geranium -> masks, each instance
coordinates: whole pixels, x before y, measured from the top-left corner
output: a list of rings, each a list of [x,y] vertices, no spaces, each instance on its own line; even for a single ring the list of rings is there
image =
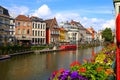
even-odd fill
[[[98,67],[96,70],[98,71],[96,72],[99,72],[103,70],[103,68],[102,67]]]
[[[82,72],[86,72],[86,68],[82,67],[84,68],[80,68],[79,71]]]
[[[62,68],[58,70],[60,71],[58,72],[63,73],[65,71],[64,68]]]
[[[70,67],[77,66],[75,65],[80,66],[81,65],[79,61],[75,61],[71,63],[70,66]]]

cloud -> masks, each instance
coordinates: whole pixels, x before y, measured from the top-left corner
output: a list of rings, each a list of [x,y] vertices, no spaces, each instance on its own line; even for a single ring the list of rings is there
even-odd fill
[[[76,13],[66,12],[62,12],[60,13],[61,12],[57,13],[56,12],[55,16],[59,24],[59,22],[64,22],[68,21],[73,20],[80,22],[85,28],[92,27],[96,30],[96,31],[106,29],[104,28],[108,27],[112,29],[114,29],[114,19],[108,20],[97,18],[93,17],[95,18],[83,17],[81,17],[80,14]]]
[[[55,16],[59,23],[60,22],[73,20],[79,20],[80,16],[78,13],[56,13]]]
[[[13,6],[9,8],[8,8],[11,16],[14,17],[15,17],[20,14],[25,14],[23,15],[28,14],[29,10],[29,8],[25,6]]]
[[[106,23],[102,24],[102,28],[105,28],[103,29],[108,28],[114,29],[115,27],[115,20],[112,19],[110,20],[104,22]]]
[[[50,16],[51,15],[51,11],[49,7],[45,4],[43,5],[33,12],[32,15],[39,17],[43,17]]]
[[[64,11],[60,12],[52,13],[52,11],[48,5],[44,4],[43,5],[38,8],[39,9],[34,10],[31,12],[29,8],[25,6],[21,6],[17,7],[19,6],[14,6],[10,8],[10,14],[13,16],[20,15],[18,14],[31,15],[35,16],[45,19],[47,19],[56,17],[58,23],[62,22],[71,21],[69,20],[74,20],[81,23],[85,28],[92,27],[96,30],[96,31],[105,29],[107,27],[114,29],[114,19],[108,20],[97,18],[95,17],[91,18],[84,16],[82,17],[79,12],[69,11]],[[87,11],[91,13],[93,12],[91,11]],[[103,13],[102,11],[101,13]],[[109,11],[108,13],[110,13]]]

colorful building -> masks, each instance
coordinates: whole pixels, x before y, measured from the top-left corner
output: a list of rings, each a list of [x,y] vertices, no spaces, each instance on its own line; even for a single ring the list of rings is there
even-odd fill
[[[90,43],[92,40],[92,35],[86,28],[86,42]]]
[[[62,23],[63,28],[67,31],[66,38],[66,42],[72,43],[73,44],[74,43],[75,45],[76,41],[80,40],[78,38],[79,34],[78,36],[79,31],[78,28],[77,28],[72,25],[67,21],[67,22]]]
[[[40,18],[33,16],[30,18],[32,22],[32,44],[46,44],[46,24],[44,20]]]
[[[82,24],[79,22],[78,22],[71,20],[70,24],[76,28],[76,30],[77,28],[79,32],[78,33],[78,41],[81,42],[85,42],[86,40],[85,41],[86,37],[85,38],[86,34],[86,28],[84,28]]]
[[[46,27],[46,43],[49,44],[53,44],[51,43],[55,44],[58,44],[59,40],[60,32],[58,24],[56,18],[51,19],[45,20],[47,26]]]
[[[60,29],[60,42],[65,42],[66,40],[66,32],[67,32],[62,26]]]
[[[29,17],[27,17],[24,15],[18,15],[15,19],[15,27],[16,25],[15,30],[15,35],[18,43],[26,44],[30,43],[28,44],[31,44],[32,38],[32,23]]]
[[[96,39],[95,38],[95,30],[91,27],[86,29],[92,34],[92,40]]]

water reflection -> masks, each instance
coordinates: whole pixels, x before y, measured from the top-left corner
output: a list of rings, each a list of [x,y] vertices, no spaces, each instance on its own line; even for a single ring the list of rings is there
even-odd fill
[[[74,61],[74,60],[78,60],[79,62],[83,63],[83,60],[84,58],[89,59],[93,56],[94,56],[96,52],[100,50],[102,48],[100,45],[99,47],[84,49],[69,51],[64,51],[51,53],[41,54],[33,54],[35,53],[25,55],[17,56],[12,58],[8,60],[2,61],[0,61],[0,80],[47,80],[51,73],[55,70],[57,70],[61,68],[69,69],[69,67],[70,63]]]

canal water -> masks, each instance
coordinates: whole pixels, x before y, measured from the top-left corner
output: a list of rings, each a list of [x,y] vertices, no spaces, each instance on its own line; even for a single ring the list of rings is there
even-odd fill
[[[100,49],[101,51],[102,46],[98,46],[100,47],[89,48],[87,49],[74,50],[68,51],[64,51],[49,53],[38,54],[37,52],[36,54],[34,53],[28,54],[15,56],[10,59],[2,61],[0,61],[0,80],[48,80],[48,79],[52,72],[61,68],[69,69],[70,68],[69,64],[76,60],[77,60],[81,63],[83,63],[83,59],[86,58],[86,59],[90,59],[94,53],[97,53]]]

